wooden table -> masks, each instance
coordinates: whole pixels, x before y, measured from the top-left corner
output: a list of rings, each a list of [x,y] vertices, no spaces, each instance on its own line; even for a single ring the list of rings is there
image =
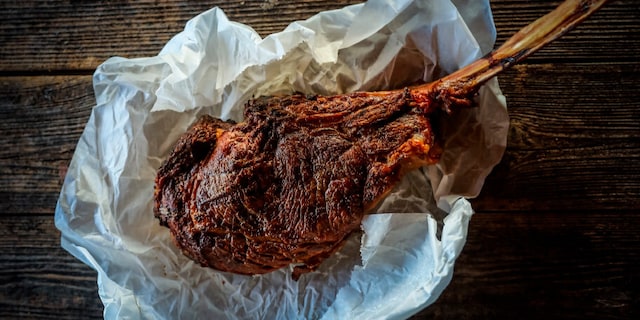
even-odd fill
[[[511,124],[506,155],[490,176],[480,196],[472,201],[477,213],[471,221],[467,245],[457,263],[453,281],[436,303],[419,313],[415,318],[464,319],[578,318],[583,319],[639,319],[640,310],[640,102],[640,0],[620,0],[611,3],[571,33],[500,77],[501,86],[508,101]],[[181,30],[188,19],[213,6],[221,6],[231,19],[252,26],[263,36],[283,29],[291,21],[308,18],[319,11],[338,8],[357,1],[162,1],[21,1],[0,3],[0,199],[0,318],[38,318],[85,319],[102,317],[102,305],[97,293],[96,273],[60,248],[60,234],[53,224],[53,213],[65,171],[94,103],[91,75],[98,65],[110,56],[143,57],[156,55],[168,39]],[[499,43],[527,23],[553,9],[560,1],[492,0]]]

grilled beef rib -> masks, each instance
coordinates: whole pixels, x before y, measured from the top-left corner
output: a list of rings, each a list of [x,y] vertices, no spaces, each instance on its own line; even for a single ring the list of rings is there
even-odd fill
[[[180,138],[167,160],[158,170],[155,187],[155,214],[162,225],[169,227],[176,243],[187,256],[204,266],[242,274],[259,274],[295,264],[296,275],[314,269],[340,246],[351,233],[358,229],[364,214],[370,212],[401,178],[406,171],[438,162],[441,149],[431,124],[433,115],[439,110],[450,112],[454,109],[473,105],[473,96],[484,82],[558,37],[599,8],[605,1],[574,1],[570,0],[516,34],[497,50],[487,56],[448,76],[431,83],[392,91],[364,92],[330,96],[312,96],[296,95],[255,99],[246,104],[243,123],[226,122],[207,116],[202,117]]]

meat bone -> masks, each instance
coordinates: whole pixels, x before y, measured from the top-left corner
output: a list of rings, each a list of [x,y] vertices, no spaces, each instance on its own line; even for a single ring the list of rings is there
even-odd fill
[[[504,70],[523,60],[538,50],[565,34],[604,5],[610,0],[568,0],[559,5],[556,9],[521,29],[496,50],[451,74],[430,83],[410,87],[409,90],[414,98],[422,97],[426,106],[435,102],[447,112],[451,112],[451,106],[462,107],[469,106],[472,102],[467,98],[474,94],[484,83]],[[377,94],[388,94],[388,91],[378,91]]]
[[[430,83],[397,90],[309,98],[298,95],[253,100],[246,105],[244,122],[236,124],[205,116],[180,138],[167,162],[158,171],[155,194],[156,202],[155,213],[161,223],[171,229],[175,241],[185,254],[202,265],[225,271],[246,274],[266,273],[293,263],[298,264],[294,276],[313,270],[326,258],[341,246],[347,236],[359,228],[364,213],[368,213],[391,189],[404,173],[424,165],[436,163],[439,157],[428,114],[439,108],[449,112],[456,108],[472,106],[475,94],[481,85],[500,72],[517,63],[565,33],[600,8],[608,0],[567,0],[553,11],[519,31],[495,51],[449,75]],[[344,136],[362,139],[361,132],[368,132],[367,140],[359,140],[357,146]],[[380,124],[362,129],[361,123]],[[326,167],[326,163],[341,163],[337,166]],[[347,109],[334,111],[336,104]]]

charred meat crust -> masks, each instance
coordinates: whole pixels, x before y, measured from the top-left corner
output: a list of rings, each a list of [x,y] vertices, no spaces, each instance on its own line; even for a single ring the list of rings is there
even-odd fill
[[[237,124],[226,122],[207,116],[202,117],[179,139],[169,157],[158,171],[155,188],[155,215],[163,225],[170,229],[176,243],[185,254],[202,265],[221,270],[244,274],[261,274],[293,264],[297,264],[296,275],[313,270],[327,257],[335,251],[351,233],[358,230],[363,215],[377,204],[399,180],[404,171],[437,162],[440,153],[431,128],[429,115],[416,105],[407,91],[388,95],[372,95],[364,93],[326,97],[298,95],[255,99],[246,104],[245,120]]]

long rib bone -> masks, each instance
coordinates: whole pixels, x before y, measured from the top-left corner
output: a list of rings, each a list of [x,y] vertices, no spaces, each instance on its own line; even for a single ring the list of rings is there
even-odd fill
[[[501,47],[482,58],[449,75],[430,83],[409,88],[413,96],[424,98],[426,104],[439,103],[446,111],[450,112],[452,106],[462,107],[470,103],[469,97],[475,93],[481,85],[504,70],[516,64],[551,42],[565,34],[582,21],[595,12],[610,0],[567,0],[551,12],[535,21],[522,29],[505,42]]]
[[[482,84],[506,68],[516,63],[563,34],[603,5],[607,0],[568,0],[555,10],[517,33],[496,51],[448,76],[431,83],[393,91],[363,92],[325,97],[296,95],[252,100],[246,105],[244,122],[235,124],[204,116],[180,138],[169,158],[158,171],[155,193],[155,213],[161,224],[170,228],[177,244],[185,254],[202,265],[225,271],[246,274],[264,273],[297,263],[295,275],[315,269],[320,263],[341,246],[349,235],[359,229],[363,215],[370,212],[400,180],[405,173],[419,167],[436,163],[442,153],[433,129],[430,114],[439,107],[447,111],[471,105],[473,96]]]

